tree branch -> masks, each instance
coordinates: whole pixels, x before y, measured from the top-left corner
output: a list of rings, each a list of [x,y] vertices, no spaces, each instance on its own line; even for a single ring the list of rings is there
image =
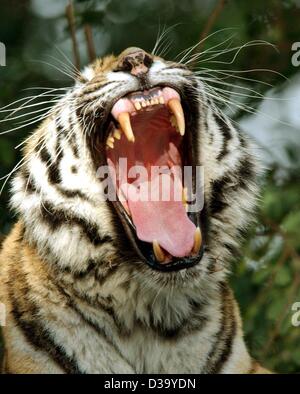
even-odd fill
[[[199,39],[199,43],[195,48],[193,52],[193,53],[198,52],[200,52],[204,45],[205,39],[209,34],[213,27],[217,19],[221,13],[227,1],[228,0],[219,0],[216,4],[205,25],[203,30],[202,31]],[[196,59],[195,59],[191,61],[191,66],[192,66],[196,63]]]
[[[204,44],[204,40],[209,34],[222,11],[226,3],[226,0],[219,0],[213,10],[209,17],[205,26],[200,36],[200,44],[197,48],[197,49],[202,48]]]
[[[74,10],[73,1],[69,0],[69,4],[66,7],[66,15],[68,22],[70,32],[72,41],[73,53],[74,59],[74,63],[78,71],[79,69],[80,71],[80,57],[76,35],[75,21]]]
[[[93,39],[93,35],[91,26],[89,24],[85,24],[84,26],[84,30],[86,39],[88,52],[89,60],[91,62],[93,62],[96,58],[96,53]]]

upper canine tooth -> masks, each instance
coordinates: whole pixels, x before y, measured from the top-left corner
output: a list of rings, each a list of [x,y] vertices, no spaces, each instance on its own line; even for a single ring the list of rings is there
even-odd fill
[[[155,239],[153,242],[153,249],[156,259],[160,262],[164,262],[165,260],[165,255],[159,244]]]
[[[177,130],[175,131],[180,131],[178,130],[178,126],[177,121],[174,115],[171,115],[170,118],[170,122],[172,126]]]
[[[202,238],[201,231],[199,227],[197,227],[194,236],[194,245],[192,251],[193,254],[198,254],[202,243]]]
[[[181,136],[183,136],[185,133],[185,122],[184,113],[180,102],[179,99],[175,98],[170,100],[169,100],[167,104],[171,112],[175,115],[178,126],[179,131]]]
[[[135,140],[135,138],[132,129],[130,120],[130,116],[128,112],[124,112],[119,115],[118,120],[122,130],[127,138],[129,140],[127,141],[134,142]]]

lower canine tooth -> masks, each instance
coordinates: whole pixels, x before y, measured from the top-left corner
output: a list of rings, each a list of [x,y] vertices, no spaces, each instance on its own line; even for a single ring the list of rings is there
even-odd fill
[[[130,116],[128,112],[124,112],[119,115],[118,120],[122,130],[127,138],[129,140],[127,141],[134,142],[135,140],[135,138],[132,129],[130,120]]]
[[[188,205],[188,194],[186,186],[184,189],[183,187],[182,194],[182,201],[186,209],[187,209]]]
[[[184,113],[180,102],[179,99],[174,98],[174,99],[169,100],[167,104],[170,110],[174,115],[176,119],[179,131],[181,136],[183,136],[185,133],[185,124]]]
[[[194,245],[192,251],[193,254],[197,254],[199,253],[202,242],[202,238],[201,231],[199,227],[197,227],[194,236]]]
[[[164,262],[165,260],[165,255],[159,244],[155,239],[153,242],[153,249],[156,259],[160,262]]]

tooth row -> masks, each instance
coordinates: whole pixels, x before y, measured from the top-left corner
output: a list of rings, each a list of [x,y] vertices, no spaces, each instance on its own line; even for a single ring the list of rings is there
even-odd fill
[[[183,109],[180,100],[176,98],[167,101],[167,106],[171,114],[170,121],[172,125],[182,137],[185,133],[185,121]],[[130,114],[127,112],[119,113],[118,120],[120,126],[120,130],[117,130],[117,134],[113,133],[113,136],[108,136],[106,143],[107,147],[114,149],[114,138],[119,139],[121,138],[121,130],[125,135],[129,142],[135,142],[135,139],[131,125],[130,118]],[[163,96],[159,96],[148,100],[135,101],[134,105],[137,111],[143,108],[154,105],[160,104],[164,104],[164,100]]]
[[[167,257],[164,251],[159,244],[157,240],[153,240],[153,251],[156,259],[159,263],[163,263],[167,261]],[[194,238],[194,245],[192,251],[192,255],[196,255],[199,253],[201,246],[202,242],[202,238],[201,231],[199,227],[197,227],[195,231]]]
[[[144,99],[136,100],[134,102],[135,109],[138,111],[149,106],[159,105],[159,104],[163,105],[165,102],[163,96],[159,96],[151,98],[150,98],[147,100]]]
[[[121,138],[121,131],[118,129],[116,129],[112,132],[111,132],[107,138],[106,143],[107,148],[109,148],[114,149],[114,145],[115,139],[120,140]]]
[[[107,142],[106,142],[109,147],[112,148],[114,147],[114,137],[112,136],[110,136],[107,138]]]

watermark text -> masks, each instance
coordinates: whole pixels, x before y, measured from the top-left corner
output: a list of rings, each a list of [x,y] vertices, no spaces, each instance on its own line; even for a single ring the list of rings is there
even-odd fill
[[[299,67],[300,65],[300,42],[294,42],[292,45],[292,51],[295,52],[292,56],[291,62],[294,67]]]
[[[6,309],[5,304],[4,304],[0,302],[0,327],[4,327],[6,324]]]
[[[133,203],[140,202],[183,202],[187,212],[199,212],[203,209],[204,201],[204,170],[203,166],[189,166],[171,165],[150,166],[138,165],[128,166],[127,158],[120,158],[116,166],[112,164],[99,167],[97,171],[97,177],[101,182],[103,190],[102,201],[119,201],[123,203],[129,201]]]
[[[292,311],[295,312],[292,316],[292,318],[291,322],[294,327],[300,327],[300,302],[295,302],[292,306]]]
[[[4,43],[0,42],[0,66],[6,66],[6,48]]]

